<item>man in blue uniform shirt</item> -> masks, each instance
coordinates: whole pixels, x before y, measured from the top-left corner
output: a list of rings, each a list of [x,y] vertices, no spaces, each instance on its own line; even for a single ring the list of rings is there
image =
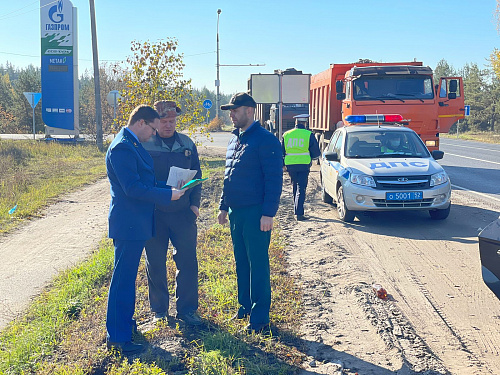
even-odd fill
[[[201,198],[201,184],[191,189],[188,189],[182,198],[168,205],[157,205],[155,211],[156,236],[146,242],[146,269],[148,278],[149,298],[150,306],[155,315],[155,320],[168,320],[169,296],[167,280],[166,260],[169,240],[174,248],[173,257],[177,269],[175,290],[177,318],[194,327],[203,323],[197,312],[198,306],[198,265],[196,253],[197,237],[197,229],[196,220],[199,214],[199,209]],[[175,167],[196,171],[194,178],[198,179],[202,176],[197,149],[194,143],[187,135],[176,132],[176,119],[182,110],[172,101],[163,100],[155,103],[155,108],[160,116],[160,122],[156,136],[151,137],[149,141],[142,144],[153,159],[155,175],[158,180],[168,180],[170,168]]]
[[[249,323],[246,328],[247,333],[266,331],[269,326],[269,313],[271,302],[270,272],[268,252],[274,217],[278,209],[282,186],[282,155],[280,141],[262,126],[258,121],[254,121],[256,104],[252,97],[245,93],[238,93],[232,97],[229,104],[221,106],[221,110],[230,110],[230,116],[235,128],[227,149],[225,175],[219,209],[218,222],[224,225],[229,217],[236,267],[238,290],[238,300],[240,307],[235,317],[241,320],[249,315]]]
[[[115,251],[114,258],[114,269],[109,290],[106,321],[107,335],[107,347],[117,349],[125,355],[141,351],[144,346],[132,342],[132,332],[135,328],[133,317],[135,306],[135,285],[140,258],[146,241],[154,236],[154,210],[155,204],[169,205],[172,200],[177,200],[183,195],[184,191],[168,188],[163,182],[163,188],[158,187],[154,175],[153,160],[140,143],[150,138],[159,126],[159,114],[151,107],[142,105],[135,108],[130,115],[127,126],[119,132],[109,147],[106,156],[107,173],[110,184],[111,200],[109,214],[109,237],[113,239]]]

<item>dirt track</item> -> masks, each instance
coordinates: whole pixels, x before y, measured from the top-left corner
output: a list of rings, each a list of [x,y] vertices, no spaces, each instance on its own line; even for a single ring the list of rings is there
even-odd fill
[[[303,339],[308,349],[309,358],[304,364],[303,374],[340,374],[339,369],[344,368],[342,374],[454,374],[465,375],[500,374],[500,303],[482,282],[477,244],[478,231],[497,217],[500,209],[461,191],[453,191],[453,210],[448,220],[441,222],[431,221],[426,213],[386,213],[363,217],[352,224],[344,224],[338,221],[334,207],[321,202],[318,167],[314,166],[310,176],[306,213],[311,220],[298,223],[293,220],[290,188],[286,177],[281,209],[277,218],[289,243],[290,272],[298,278],[304,290],[306,312],[303,321]],[[104,180],[62,199],[46,211],[45,216],[1,239],[0,325],[4,325],[26,306],[30,299],[59,271],[83,259],[105,234],[109,199],[108,183]],[[389,293],[388,301],[376,298],[370,287],[373,281],[381,283]]]
[[[292,222],[291,211],[280,217],[290,242],[289,251],[291,270],[302,282],[307,308],[304,327],[305,338],[309,343],[314,367],[306,366],[306,373],[335,374],[336,361],[343,362],[346,374],[412,374],[416,372],[428,374],[500,374],[500,303],[482,282],[477,241],[478,231],[496,218],[500,209],[461,191],[453,191],[453,210],[447,221],[432,221],[426,213],[382,213],[363,217],[352,224],[345,224],[339,221],[334,206],[321,203],[318,166],[310,174],[309,202],[306,207],[311,219],[300,223]],[[386,301],[376,298],[371,288],[372,282],[380,282],[387,290],[390,296]],[[282,200],[290,199],[290,189],[286,188]]]

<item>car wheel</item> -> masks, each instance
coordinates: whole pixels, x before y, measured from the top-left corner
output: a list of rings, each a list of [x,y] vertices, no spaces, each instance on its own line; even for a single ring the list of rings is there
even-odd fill
[[[333,201],[333,199],[325,190],[323,179],[321,178],[322,196],[322,200],[324,203],[328,203],[331,204]]]
[[[340,186],[337,193],[337,211],[340,219],[345,222],[351,222],[354,220],[355,216],[354,212],[347,209],[344,198],[343,186]]]
[[[446,219],[449,215],[451,206],[451,203],[446,209],[430,210],[429,211],[429,212],[431,219],[436,220],[442,220]]]

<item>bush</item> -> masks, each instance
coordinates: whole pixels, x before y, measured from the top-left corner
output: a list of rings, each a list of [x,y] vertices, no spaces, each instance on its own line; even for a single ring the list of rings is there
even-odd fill
[[[212,119],[208,125],[207,129],[211,132],[221,131],[223,126],[224,126],[224,122],[222,118],[221,117],[217,117],[213,119]]]

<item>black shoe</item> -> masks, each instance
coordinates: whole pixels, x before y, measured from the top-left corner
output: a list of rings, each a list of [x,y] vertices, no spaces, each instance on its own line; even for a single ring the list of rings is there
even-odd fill
[[[203,325],[203,321],[199,315],[195,312],[190,312],[192,313],[181,314],[177,314],[176,318],[184,322],[185,324],[193,326],[198,326]]]
[[[303,215],[297,215],[296,218],[297,221],[303,221],[308,220],[308,217],[307,217]]]
[[[146,346],[142,344],[138,344],[131,342],[133,341],[121,342],[113,342],[107,341],[107,346],[108,350],[114,350],[123,354],[124,355],[133,354],[141,352],[145,349]]]
[[[138,334],[137,323],[135,319],[133,319],[132,322],[132,334]]]
[[[247,318],[250,314],[247,312],[243,310],[238,310],[238,312],[234,315],[232,316],[230,320],[239,320]]]
[[[243,332],[250,335],[253,334],[270,334],[271,330],[269,324],[249,324],[243,329],[242,333]]]

